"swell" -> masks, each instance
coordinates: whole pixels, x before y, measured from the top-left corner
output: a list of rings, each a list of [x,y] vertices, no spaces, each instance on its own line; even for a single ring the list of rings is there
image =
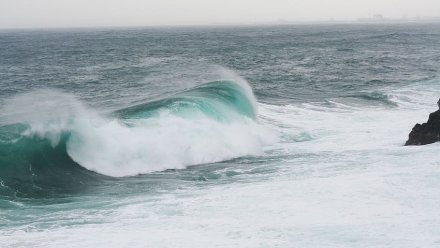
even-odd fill
[[[109,117],[102,116],[84,106],[72,96],[55,91],[46,91],[34,92],[11,99],[10,106],[4,108],[0,130],[0,195],[8,198],[34,196],[79,190],[94,182],[107,176],[117,177],[130,176],[169,169],[180,169],[191,165],[215,162],[242,156],[261,153],[263,145],[272,137],[255,122],[256,115],[255,100],[249,87],[245,83],[230,81],[217,81],[205,84],[157,101],[149,102],[116,111]],[[57,100],[42,103],[41,98]]]
[[[397,107],[398,105],[397,103],[392,100],[390,96],[384,93],[378,91],[374,91],[372,92],[366,92],[350,95],[344,97],[346,98],[357,99],[362,101],[366,101],[368,103],[378,105],[382,105],[390,107]]]

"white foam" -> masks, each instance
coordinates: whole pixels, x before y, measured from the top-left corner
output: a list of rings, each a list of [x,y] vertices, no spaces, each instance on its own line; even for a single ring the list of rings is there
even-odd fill
[[[313,174],[302,175],[294,173],[250,183],[218,184],[212,187],[196,186],[153,196],[147,195],[113,199],[117,203],[107,209],[81,208],[52,213],[50,218],[38,215],[36,222],[50,227],[41,230],[32,226],[0,233],[0,244],[13,247],[27,246],[50,247],[232,247],[403,247],[438,247],[439,204],[438,191],[440,185],[431,172],[438,170],[433,157],[424,164],[410,165],[415,161],[421,161],[416,151],[399,157],[384,154],[380,157],[387,162],[374,166],[375,157],[358,161],[369,168],[357,169],[355,164],[345,169],[338,169],[337,165],[347,163],[335,160],[330,173],[322,168],[329,161],[315,161],[306,165],[316,170]],[[284,164],[295,169],[298,164]],[[70,221],[77,224],[64,227]],[[83,224],[77,221],[82,220],[90,224]],[[423,155],[434,155],[433,151]]]
[[[68,154],[78,163],[88,169],[103,174],[113,176],[128,176],[169,169],[181,169],[191,165],[215,162],[242,156],[262,154],[264,146],[276,140],[273,133],[249,119],[228,123],[222,123],[207,119],[187,119],[169,115],[135,122],[129,127],[117,120],[110,121],[99,125],[83,122],[72,128],[72,134],[67,144]]]
[[[313,152],[332,151],[336,152],[353,151],[361,151],[379,149],[386,149],[390,147],[398,147],[403,145],[408,137],[408,134],[416,123],[426,122],[429,113],[437,110],[436,103],[440,94],[440,89],[430,91],[425,93],[419,88],[425,85],[419,85],[405,88],[390,90],[389,94],[390,98],[398,103],[398,107],[387,107],[348,105],[336,102],[331,107],[317,103],[312,103],[281,105],[260,104],[260,118],[266,124],[282,133],[284,142],[277,145],[283,149],[287,149],[291,152]],[[309,138],[304,139],[305,135]]]

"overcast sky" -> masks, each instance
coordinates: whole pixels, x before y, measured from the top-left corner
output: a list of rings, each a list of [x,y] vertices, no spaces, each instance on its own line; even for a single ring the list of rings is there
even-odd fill
[[[440,16],[440,0],[0,0],[0,28],[64,27],[107,26],[143,26],[166,25],[198,25],[231,24],[269,23],[281,20],[296,22],[325,21],[332,19],[344,21],[370,17],[376,14],[381,14],[385,17],[392,18],[436,17]]]

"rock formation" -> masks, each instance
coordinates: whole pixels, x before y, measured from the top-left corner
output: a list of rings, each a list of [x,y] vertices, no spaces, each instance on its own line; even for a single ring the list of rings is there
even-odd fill
[[[439,110],[436,111],[430,114],[427,122],[422,124],[416,124],[413,128],[409,135],[409,139],[405,143],[406,146],[411,145],[424,145],[434,143],[440,141],[440,99],[437,103],[439,107]]]

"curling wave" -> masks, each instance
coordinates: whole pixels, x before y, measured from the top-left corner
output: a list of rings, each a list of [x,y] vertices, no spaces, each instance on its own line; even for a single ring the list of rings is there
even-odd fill
[[[145,103],[116,111],[109,117],[104,117],[85,107],[71,95],[49,90],[42,90],[21,95],[9,100],[1,116],[2,125],[0,129],[0,181],[4,189],[14,180],[30,182],[37,187],[39,182],[56,184],[58,179],[64,182],[66,177],[76,181],[94,177],[92,171],[103,175],[115,177],[129,176],[170,169],[180,169],[190,165],[215,162],[247,155],[261,154],[265,145],[276,141],[276,135],[256,122],[256,101],[249,86],[245,82],[235,81],[214,81],[157,101]]]

